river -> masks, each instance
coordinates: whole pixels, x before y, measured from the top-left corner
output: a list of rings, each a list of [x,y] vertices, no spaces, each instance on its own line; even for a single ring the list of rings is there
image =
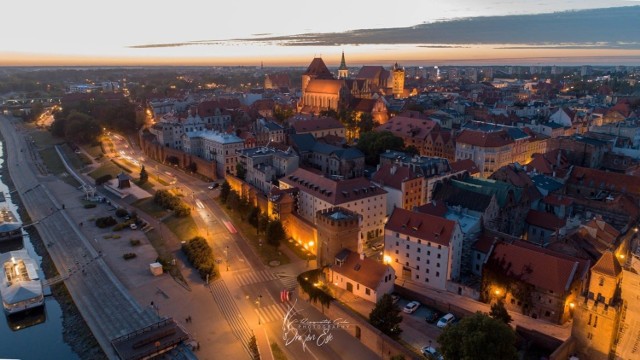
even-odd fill
[[[33,311],[26,315],[13,316],[9,318],[3,314],[0,315],[0,358],[12,358],[25,360],[34,359],[59,359],[70,360],[79,359],[68,344],[63,341],[63,322],[61,306],[51,295],[45,298],[45,305],[43,309],[38,311]],[[30,256],[41,264],[42,258],[36,252],[28,234],[23,230],[24,235],[22,243],[5,243],[1,244],[0,252],[5,252],[23,247],[29,252]],[[22,221],[18,212],[18,207],[11,196],[19,196],[15,194],[10,194],[7,186],[0,178],[0,192],[5,193],[6,203],[0,206],[7,206],[14,213],[18,220]],[[4,142],[0,142],[0,174],[4,171],[5,161]],[[40,276],[44,276],[40,270]]]

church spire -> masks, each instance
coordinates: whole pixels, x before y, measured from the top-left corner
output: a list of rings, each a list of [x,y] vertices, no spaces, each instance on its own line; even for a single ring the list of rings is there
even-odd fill
[[[339,79],[348,78],[348,70],[345,59],[344,52],[343,50],[342,52],[341,62],[338,70],[338,77]]]

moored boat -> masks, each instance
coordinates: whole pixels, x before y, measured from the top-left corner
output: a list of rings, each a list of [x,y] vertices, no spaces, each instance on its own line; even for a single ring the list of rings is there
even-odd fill
[[[38,274],[38,264],[31,258],[26,250],[18,250],[0,254],[0,297],[2,298],[3,308],[7,314],[13,314],[44,305],[44,297],[42,283]]]

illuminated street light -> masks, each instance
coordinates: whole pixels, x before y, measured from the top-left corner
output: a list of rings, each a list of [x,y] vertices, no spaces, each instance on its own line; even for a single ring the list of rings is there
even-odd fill
[[[392,259],[391,258],[389,255],[384,255],[383,260],[384,264],[390,264]]]

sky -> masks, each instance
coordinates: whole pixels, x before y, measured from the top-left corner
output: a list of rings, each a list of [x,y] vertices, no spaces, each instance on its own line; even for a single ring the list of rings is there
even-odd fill
[[[604,62],[640,65],[639,25],[617,21],[617,14],[605,31],[594,32],[595,41],[571,36],[557,41],[541,34],[547,29],[552,34],[573,33],[553,23],[538,30],[534,29],[540,18],[518,18],[522,15],[633,6],[640,15],[640,0],[449,0],[445,1],[417,0],[389,2],[328,0],[311,4],[305,1],[279,0],[268,1],[246,0],[225,1],[185,0],[178,1],[112,0],[99,2],[83,0],[9,0],[2,3],[0,54],[0,66],[73,65],[258,65],[262,62],[267,66],[307,65],[313,57],[322,56],[329,65],[339,61],[341,51],[345,51],[347,62],[356,65],[401,61],[407,64],[508,63],[534,64]],[[588,25],[599,24],[598,12],[591,12]],[[532,23],[518,29],[506,25],[510,19],[517,28],[526,22]],[[529,37],[515,36],[530,28]],[[590,36],[588,27],[578,32]],[[574,20],[578,26],[585,21]]]

